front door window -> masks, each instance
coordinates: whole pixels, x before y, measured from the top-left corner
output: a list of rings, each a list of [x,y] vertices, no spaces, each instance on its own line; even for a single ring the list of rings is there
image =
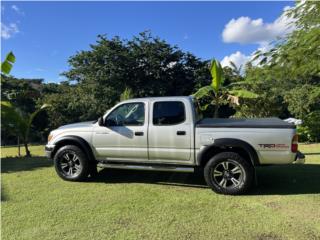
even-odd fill
[[[142,126],[144,125],[145,117],[145,113],[144,104],[142,103],[127,103],[122,105],[121,105],[111,112],[108,116],[106,120],[106,125],[109,126]]]

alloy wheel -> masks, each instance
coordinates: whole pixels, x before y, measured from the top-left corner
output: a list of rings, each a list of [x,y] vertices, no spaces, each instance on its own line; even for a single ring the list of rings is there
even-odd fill
[[[245,172],[242,166],[237,162],[231,159],[228,159],[221,162],[215,166],[212,173],[213,179],[219,186],[226,189],[229,188],[235,188],[240,186],[245,180]]]
[[[81,172],[82,170],[82,166],[79,158],[75,153],[75,152],[68,151],[62,155],[59,162],[59,166],[63,174],[67,176],[68,177],[74,177],[78,176]]]

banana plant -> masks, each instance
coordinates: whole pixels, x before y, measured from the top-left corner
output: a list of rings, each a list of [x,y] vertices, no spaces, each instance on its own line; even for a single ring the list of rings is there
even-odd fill
[[[1,113],[2,127],[4,127],[9,131],[14,134],[22,140],[25,148],[26,156],[26,157],[30,157],[31,155],[28,146],[29,133],[31,128],[32,123],[35,117],[42,111],[51,106],[47,104],[42,105],[39,109],[38,109],[34,112],[30,114],[24,113],[18,108],[17,108],[7,101],[1,101]]]
[[[195,93],[193,95],[196,99],[209,98],[211,103],[199,107],[202,111],[206,110],[209,105],[214,105],[214,118],[218,118],[220,106],[228,103],[232,105],[239,105],[239,98],[256,98],[259,96],[254,93],[247,90],[241,89],[235,89],[234,86],[240,86],[245,82],[243,81],[239,82],[230,84],[227,86],[223,86],[224,81],[223,70],[221,65],[218,60],[213,59],[209,67],[212,79],[210,85],[202,87]]]

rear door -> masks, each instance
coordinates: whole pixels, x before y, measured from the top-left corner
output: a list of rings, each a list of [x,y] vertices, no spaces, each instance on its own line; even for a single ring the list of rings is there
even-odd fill
[[[190,161],[191,155],[191,139],[193,126],[190,113],[186,111],[188,109],[185,102],[171,100],[173,101],[155,101],[151,103],[150,112],[150,116],[148,133],[149,153],[149,159],[154,161],[171,162],[169,163]]]

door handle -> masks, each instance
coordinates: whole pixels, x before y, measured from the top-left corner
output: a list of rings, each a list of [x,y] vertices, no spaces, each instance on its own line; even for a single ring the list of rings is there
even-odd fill
[[[143,136],[145,134],[142,132],[135,132],[135,136]]]
[[[177,135],[186,135],[186,131],[177,131]]]

